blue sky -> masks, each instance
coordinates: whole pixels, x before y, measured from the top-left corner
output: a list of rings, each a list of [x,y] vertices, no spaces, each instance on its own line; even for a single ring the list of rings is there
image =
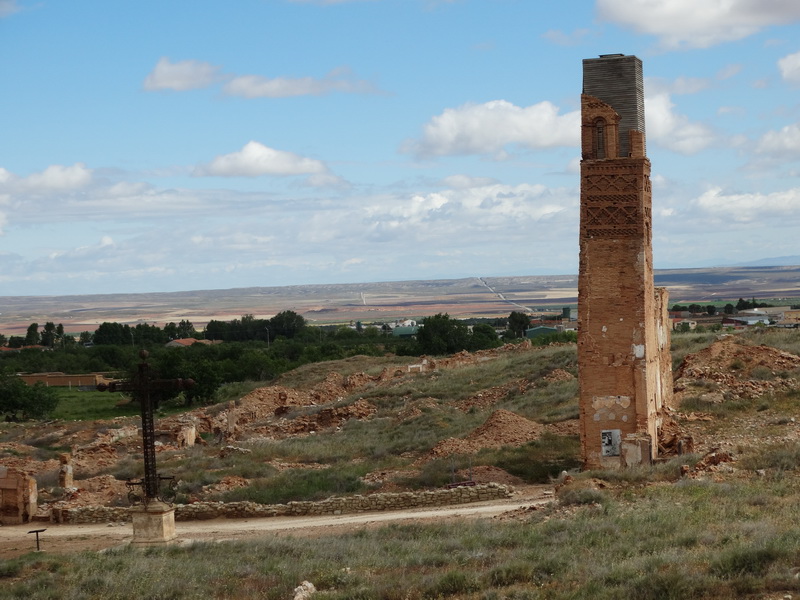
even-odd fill
[[[0,0],[0,257],[0,295],[46,295],[137,292],[578,272],[579,122],[582,59],[610,53],[636,54],[644,62],[648,155],[652,161],[655,267],[716,266],[800,254],[800,4],[794,0],[573,0],[564,3],[526,0],[295,0],[179,1]]]

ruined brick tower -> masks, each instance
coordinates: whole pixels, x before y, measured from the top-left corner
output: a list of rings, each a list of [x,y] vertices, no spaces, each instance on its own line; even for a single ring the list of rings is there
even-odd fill
[[[658,454],[658,432],[663,407],[671,401],[672,384],[666,290],[654,288],[653,277],[650,162],[645,153],[645,131],[642,63],[637,57],[618,54],[583,60],[583,92],[581,100],[581,179],[578,355],[580,387],[580,422],[582,455],[585,468],[616,467],[648,462]]]

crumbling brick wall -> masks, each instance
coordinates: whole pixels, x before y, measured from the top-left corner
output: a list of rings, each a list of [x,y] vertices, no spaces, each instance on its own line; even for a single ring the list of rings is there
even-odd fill
[[[26,523],[30,521],[37,511],[38,490],[35,478],[21,471],[14,469],[0,466],[0,524],[6,525]]]
[[[581,120],[582,130],[578,349],[582,456],[585,468],[618,467],[632,460],[622,458],[626,438],[645,463],[658,453],[658,428],[663,407],[671,403],[671,372],[666,291],[654,288],[653,274],[650,163],[645,154],[640,60],[632,56],[612,55],[584,61],[584,89]]]

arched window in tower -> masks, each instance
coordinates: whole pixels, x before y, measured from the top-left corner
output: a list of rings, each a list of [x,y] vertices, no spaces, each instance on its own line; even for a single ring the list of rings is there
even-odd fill
[[[605,134],[606,124],[604,119],[599,118],[594,121],[594,133],[593,137],[594,145],[594,157],[597,159],[602,159],[606,157],[606,145]]]

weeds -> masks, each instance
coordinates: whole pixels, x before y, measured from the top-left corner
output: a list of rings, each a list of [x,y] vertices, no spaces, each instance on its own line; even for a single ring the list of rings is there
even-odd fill
[[[399,524],[316,537],[264,537],[256,542],[209,544],[138,551],[127,549],[107,553],[40,557],[29,555],[2,564],[0,598],[53,599],[149,597],[153,598],[288,598],[301,580],[313,581],[321,598],[385,598],[389,600],[462,597],[478,599],[545,598],[552,600],[583,598],[606,600],[625,597],[649,600],[702,598],[716,600],[738,597],[771,597],[797,593],[800,583],[792,575],[800,549],[800,537],[787,525],[800,519],[800,487],[795,481],[761,481],[719,484],[682,479],[678,484],[601,490],[593,496],[584,491],[569,503],[568,516],[560,509],[531,512],[528,521],[461,520],[456,523]],[[766,504],[757,499],[766,497],[774,499]]]
[[[789,442],[785,442],[760,448],[754,452],[747,454],[740,459],[739,463],[741,467],[754,471],[762,469],[772,469],[780,472],[785,471],[793,471],[800,467],[800,444]]]
[[[253,481],[246,487],[234,489],[221,495],[220,499],[227,502],[238,501],[249,501],[265,504],[276,504],[302,500],[320,500],[328,497],[352,494],[364,491],[368,488],[361,478],[368,470],[367,466],[363,465],[343,465],[335,469],[308,470],[304,469],[291,469],[280,473],[270,478],[260,478]]]

